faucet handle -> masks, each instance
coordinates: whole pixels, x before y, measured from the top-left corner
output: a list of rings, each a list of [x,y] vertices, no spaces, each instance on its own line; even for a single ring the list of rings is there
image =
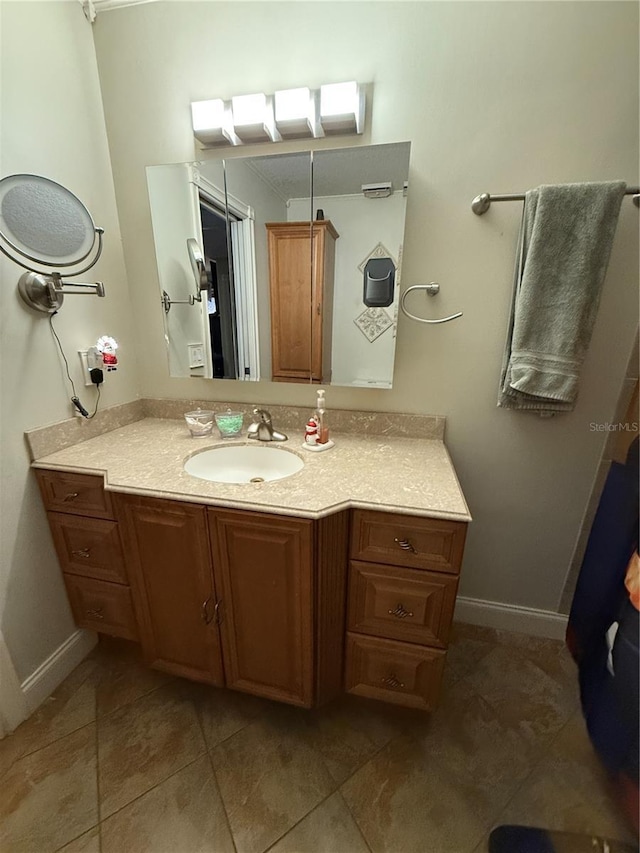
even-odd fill
[[[272,421],[271,414],[268,410],[259,408],[254,408],[253,413],[255,417],[256,422],[258,422],[258,418],[263,424],[271,424]]]

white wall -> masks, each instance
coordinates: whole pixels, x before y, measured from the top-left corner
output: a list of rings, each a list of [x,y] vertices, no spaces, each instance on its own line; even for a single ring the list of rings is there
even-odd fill
[[[638,210],[626,199],[575,413],[548,420],[496,408],[497,387],[510,300],[513,258],[520,213],[519,204],[497,204],[481,219],[470,213],[470,201],[478,192],[519,192],[543,183],[615,179],[638,182],[638,5],[632,2],[592,2],[256,3],[171,2],[141,5],[99,14],[94,32],[115,182],[137,326],[144,343],[141,358],[143,393],[154,396],[313,404],[313,392],[304,386],[241,383],[169,379],[165,365],[161,319],[147,310],[157,297],[157,281],[149,272],[153,251],[144,177],[144,165],[195,159],[188,104],[193,100],[350,79],[373,83],[373,105],[365,135],[349,144],[412,141],[403,268],[404,286],[436,279],[443,289],[431,308],[443,315],[463,310],[464,318],[444,326],[424,327],[401,316],[393,391],[330,389],[329,406],[446,414],[447,440],[475,519],[469,534],[461,587],[463,595],[556,610],[605,434],[589,431],[589,422],[611,420],[631,346],[638,315]],[[278,151],[301,149],[297,142],[278,147]],[[270,152],[254,145],[241,153]],[[336,147],[334,138],[316,147]]]
[[[0,166],[1,176],[21,172],[42,174],[63,184],[77,194],[92,213],[97,224],[105,228],[105,250],[100,262],[80,281],[104,280],[107,296],[101,300],[94,296],[69,296],[55,321],[82,401],[91,409],[96,392],[81,383],[77,350],[93,345],[100,334],[111,334],[121,343],[119,371],[105,380],[102,397],[105,407],[136,398],[135,365],[127,286],[91,29],[78,2],[0,3],[2,82],[2,148]],[[0,591],[0,627],[21,682],[76,630],[70,612],[23,435],[24,430],[71,417],[70,393],[45,315],[37,316],[20,302],[15,288],[21,269],[1,256],[0,326],[2,398],[1,423],[2,433]]]
[[[401,269],[397,268],[393,303],[384,310],[394,323],[373,341],[369,341],[353,321],[367,308],[363,302],[363,273],[357,268],[379,243],[383,244],[398,266],[401,260],[406,204],[406,199],[400,191],[386,198],[368,199],[361,195],[321,196],[315,198],[314,207],[323,209],[325,218],[331,221],[340,236],[336,242],[332,332],[331,383],[337,385],[377,383],[382,387],[391,387],[393,380]],[[295,199],[289,205],[289,219],[294,221],[308,216],[309,199]]]

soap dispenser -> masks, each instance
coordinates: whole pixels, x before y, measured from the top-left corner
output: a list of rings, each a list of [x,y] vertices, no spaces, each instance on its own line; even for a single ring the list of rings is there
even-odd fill
[[[318,424],[318,443],[322,445],[326,444],[329,439],[329,434],[327,413],[326,409],[325,392],[322,388],[317,391],[316,416],[316,420]]]
[[[312,417],[306,425],[305,438],[302,446],[307,450],[316,451],[316,452],[330,449],[334,446],[334,442],[329,438],[329,432],[325,396],[325,391],[320,388],[317,392],[316,408]]]

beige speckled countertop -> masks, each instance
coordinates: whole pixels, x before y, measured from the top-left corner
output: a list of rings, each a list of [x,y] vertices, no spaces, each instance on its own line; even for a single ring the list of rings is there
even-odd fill
[[[283,448],[298,454],[306,463],[301,471],[285,479],[265,483],[237,485],[211,482],[187,474],[183,469],[184,460],[194,453],[217,445],[246,444],[245,440],[223,442],[214,437],[192,438],[181,420],[146,418],[37,459],[33,466],[83,473],[105,473],[106,489],[228,507],[316,518],[350,507],[469,521],[471,517],[445,445],[441,440],[380,436],[332,435],[336,447],[323,453],[308,453],[301,447],[302,439],[293,438],[280,445],[264,445],[252,440],[251,445]]]

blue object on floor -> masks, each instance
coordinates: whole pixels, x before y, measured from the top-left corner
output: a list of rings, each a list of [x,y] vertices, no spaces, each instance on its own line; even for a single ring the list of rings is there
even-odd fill
[[[498,827],[492,831],[489,840],[489,853],[555,853],[555,848],[547,830],[528,827],[503,825]]]
[[[532,827],[512,825],[503,825],[494,829],[490,835],[488,849],[489,853],[638,853],[638,848],[628,843],[589,835],[541,829]]]

